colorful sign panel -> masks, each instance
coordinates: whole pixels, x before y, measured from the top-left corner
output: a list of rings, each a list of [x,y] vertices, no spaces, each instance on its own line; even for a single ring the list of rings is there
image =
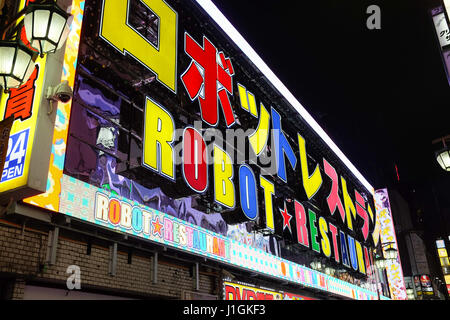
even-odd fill
[[[450,17],[450,0],[443,0],[444,6],[448,17]]]
[[[33,152],[33,145],[35,137],[41,98],[43,88],[45,65],[45,57],[36,59],[36,67],[29,79],[25,84],[16,89],[11,89],[9,93],[6,93],[2,90],[0,94],[0,119],[4,119],[12,117],[14,121],[11,129],[6,157],[0,181],[0,193],[5,193],[26,187],[28,183],[31,156]]]
[[[112,195],[105,191],[71,177],[64,175],[63,179],[61,196],[60,209],[65,214],[125,233],[144,238],[160,244],[182,249],[189,252],[224,262],[230,262],[231,243],[229,239],[174,217],[119,196]]]
[[[372,300],[377,299],[376,293],[297,264],[268,253],[260,249],[255,248],[228,238],[160,211],[119,196],[69,176],[63,174],[60,208],[61,212],[72,217],[96,224],[100,226],[141,237],[150,241],[238,267],[274,278],[329,292],[354,299]]]
[[[241,284],[229,282],[224,282],[224,299],[227,300],[283,300],[283,294],[280,292],[275,292],[275,291],[258,288],[252,286]]]
[[[193,5],[164,2],[156,4],[133,1],[117,6],[106,0],[101,3],[87,1],[85,7],[102,18],[86,18],[93,27],[82,31],[79,51],[82,55],[76,78],[77,90],[75,94],[71,124],[64,168],[68,175],[85,176],[88,183],[113,187],[111,182],[129,180],[143,189],[154,190],[158,188],[171,199],[195,198],[195,209],[204,212],[218,212],[225,225],[253,222],[257,230],[267,234],[276,234],[299,247],[306,247],[343,266],[365,275],[371,263],[367,253],[377,234],[370,189],[366,191],[362,183],[350,176],[338,157],[329,161],[313,148],[313,139],[305,140],[306,134],[288,121],[288,112],[275,105],[266,92],[250,85],[254,80],[245,73],[251,66],[240,65],[249,61],[227,55],[225,47],[232,44],[218,38],[218,31],[199,28],[188,20],[199,14],[208,17]],[[144,33],[136,31],[144,27],[141,15],[152,16],[155,27]],[[100,66],[95,58],[98,47],[105,55]],[[131,70],[127,75],[117,69],[124,64]],[[102,162],[109,162],[108,182]],[[184,33],[177,33],[178,25],[184,25]],[[116,24],[117,16],[128,22]],[[137,201],[145,202],[141,191]],[[118,194],[130,193],[120,188]],[[94,39],[95,45],[91,44],[87,39]],[[316,143],[326,147],[319,139]],[[148,84],[139,79],[147,78]]]
[[[442,7],[438,14],[438,11],[434,11],[436,14],[432,16],[433,21],[435,28],[439,41],[441,47],[446,47],[444,46],[450,45],[450,32],[448,24],[445,15],[444,10],[443,12]]]
[[[57,103],[56,119],[54,124],[53,137],[46,189],[44,193],[25,199],[25,202],[58,212],[59,200],[59,195],[61,191],[61,181],[63,173],[66,150],[70,117],[72,104],[72,101],[65,103]],[[70,31],[66,42],[61,81],[67,80],[69,85],[73,88],[75,76],[75,71],[77,64],[80,36],[84,11],[84,0],[73,0],[71,7],[71,13],[73,20],[70,26]]]
[[[448,257],[448,253],[445,245],[445,241],[441,239],[436,241],[436,245],[440,262],[440,263],[444,277],[444,282],[445,282],[448,293],[450,294],[450,261]]]
[[[442,6],[437,7],[431,10],[431,18],[433,22],[435,28],[436,34],[437,39],[439,43],[441,55],[449,84],[450,84],[450,29],[448,23],[448,1],[446,1],[445,6],[447,13],[447,17]]]
[[[48,111],[49,106],[44,94],[48,87],[56,85],[60,78],[56,77],[60,69],[58,58],[47,59],[48,55],[42,57],[38,56],[35,62],[35,67],[27,81],[20,88],[12,88],[8,93],[0,92],[0,120],[10,117],[14,119],[10,135],[8,148],[4,167],[1,173],[0,188],[0,201],[18,200],[41,193],[49,188],[46,177],[48,169],[51,140],[54,132],[49,129],[55,124],[55,114]],[[33,50],[26,38],[25,27],[18,31],[18,37]],[[32,0],[21,0],[18,8],[23,8],[30,2],[36,2]],[[63,48],[53,55],[61,54],[65,52]]]
[[[394,223],[389,200],[388,191],[387,189],[380,189],[375,191],[375,203],[377,216],[380,222],[381,227],[380,238],[384,253],[386,249],[391,248],[398,250],[398,246],[396,238]],[[403,300],[407,299],[406,289],[403,276],[403,273],[400,260],[400,254],[399,254],[396,261],[387,261],[386,271],[392,298],[396,300]]]
[[[420,282],[423,295],[429,296],[434,295],[434,292],[430,276],[428,275],[421,275],[420,278]]]
[[[7,156],[9,143],[10,133],[12,125],[14,120],[13,117],[10,117],[5,119],[0,122],[0,169],[2,173],[4,171],[3,170]]]
[[[421,299],[422,295],[422,289],[420,281],[420,277],[421,276],[417,275],[413,277],[414,282],[415,292],[418,298]]]
[[[283,295],[283,300],[318,300],[316,299],[296,294],[295,294],[284,292]]]
[[[316,299],[296,294],[283,292],[277,292],[277,291],[260,288],[245,284],[226,281],[225,280],[223,284],[224,288],[224,300],[318,300]]]
[[[370,248],[378,242],[379,224],[373,212],[372,188],[315,123],[295,101],[272,98],[288,95],[282,87],[278,91],[255,84],[255,69],[247,48],[240,54],[241,40],[229,41],[227,22],[218,22],[222,30],[203,26],[203,20],[219,19],[211,1],[201,1],[200,8],[189,1],[84,1],[74,0],[72,6],[73,21],[67,45],[62,78],[75,87],[72,103],[58,106],[58,110],[46,193],[30,198],[26,202],[82,219],[112,229],[277,278],[357,299],[372,299],[375,295],[371,291],[325,275],[282,258],[278,249],[278,237],[299,248],[306,248],[369,280],[372,276]],[[248,245],[228,236],[241,227],[261,235]]]

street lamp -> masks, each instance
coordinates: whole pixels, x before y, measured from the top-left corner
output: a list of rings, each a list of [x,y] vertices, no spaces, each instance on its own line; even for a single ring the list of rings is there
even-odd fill
[[[398,251],[394,248],[391,246],[395,243],[393,242],[386,242],[388,243],[381,244],[381,246],[374,249],[375,259],[374,257],[375,263],[375,265],[378,270],[383,270],[388,266],[388,262],[394,263],[393,262],[397,261],[398,255]],[[390,247],[384,251],[385,259],[383,256],[383,248],[387,247],[388,246]],[[379,281],[377,273],[375,273],[376,276],[377,286]],[[377,290],[378,297],[380,300],[379,294],[378,287]]]
[[[387,261],[393,262],[397,261],[398,253],[399,252],[395,249],[391,247],[385,250],[385,257]]]
[[[445,141],[450,138],[450,136],[446,136],[439,139],[435,140],[432,142],[433,144],[441,141],[443,145],[443,149],[441,149],[435,152],[436,159],[439,164],[443,170],[448,171],[450,171],[450,148],[447,146]]]
[[[447,171],[450,171],[450,151],[448,147],[445,148],[437,152],[436,153],[436,158],[438,162],[442,168],[443,169]]]
[[[378,269],[382,269],[386,267],[388,262],[394,263],[393,262],[397,261],[398,255],[398,251],[394,248],[392,246],[393,242],[387,242],[389,243],[384,243],[381,248],[383,248],[387,246],[391,246],[388,249],[384,250],[384,255],[385,257],[383,259],[383,249],[379,255],[376,251],[375,253],[376,255],[375,258],[375,264]]]
[[[33,71],[35,66],[34,62],[37,56],[34,51],[27,47],[20,41],[0,41],[0,84],[5,90],[8,88],[15,88],[20,87],[23,83],[27,81]]]
[[[60,48],[67,38],[69,32],[68,19],[70,15],[60,8],[52,1],[48,1],[43,4],[35,4],[33,3],[28,6],[24,20],[26,36],[32,47],[39,51],[41,55],[48,53],[53,53]]]
[[[19,12],[3,26],[1,26],[0,55],[0,84],[6,92],[10,88],[17,88],[27,81],[34,69],[34,62],[37,57],[37,53],[33,50],[25,45],[20,38],[20,31],[25,24],[26,38],[30,43],[31,47],[35,48],[42,57],[46,53],[53,53],[62,46],[67,37],[69,32],[68,19],[70,15],[60,8],[57,5],[53,0],[46,0],[44,1],[31,3]],[[24,19],[17,23],[24,15]]]
[[[382,269],[386,267],[386,260],[382,257],[384,256],[377,255],[375,258],[375,264],[377,268],[378,269]]]

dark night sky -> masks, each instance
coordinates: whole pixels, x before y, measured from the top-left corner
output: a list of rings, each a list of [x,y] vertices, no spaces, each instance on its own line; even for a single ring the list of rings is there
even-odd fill
[[[406,190],[404,196],[416,198],[410,204],[414,210],[432,201],[430,193],[432,183],[441,187],[443,199],[448,198],[449,175],[440,168],[435,160],[431,141],[450,133],[450,90],[444,70],[434,29],[428,10],[436,6],[436,1],[421,0],[369,1],[362,0],[354,1],[274,1],[212,0],[272,70],[324,129],[349,159],[375,188],[396,187]],[[365,26],[368,15],[365,8],[376,3],[381,9],[381,30],[370,30]],[[395,163],[399,170],[400,182],[396,181]],[[450,207],[447,202],[440,207]]]

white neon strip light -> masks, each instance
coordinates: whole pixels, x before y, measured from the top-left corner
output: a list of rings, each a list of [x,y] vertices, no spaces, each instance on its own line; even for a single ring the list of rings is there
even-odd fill
[[[450,19],[450,0],[446,0],[442,1],[444,2],[445,9],[447,13],[447,14],[449,17]]]
[[[323,140],[328,145],[355,176],[367,189],[370,193],[374,194],[374,189],[371,185],[349,160],[307,111],[278,78],[236,29],[210,0],[195,0],[211,17],[247,56],[275,87],[299,113]]]

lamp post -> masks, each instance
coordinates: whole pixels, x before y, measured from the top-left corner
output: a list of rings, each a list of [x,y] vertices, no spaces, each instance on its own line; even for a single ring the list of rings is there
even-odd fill
[[[384,257],[377,254],[375,258],[375,264],[378,269],[382,269],[386,267],[386,260],[383,258]]]
[[[63,10],[52,0],[45,0],[43,1],[31,3],[26,7],[17,13],[17,15],[7,22],[4,26],[0,26],[1,35],[0,46],[0,84],[6,92],[11,88],[17,88],[27,81],[34,69],[34,63],[39,53],[41,57],[46,53],[53,53],[62,46],[68,35],[69,31],[70,15]],[[38,51],[35,51],[22,42],[20,35],[23,25],[25,28],[27,41],[29,41],[31,47]]]
[[[376,252],[377,249],[374,249],[375,259],[374,257],[375,263],[375,268],[374,273],[375,271],[376,284],[376,288],[378,300],[380,300],[380,290],[379,285],[380,283],[378,275],[378,270],[379,270],[383,269],[385,265],[385,261],[383,257]]]
[[[398,251],[394,248],[391,246],[395,243],[393,242],[387,242],[374,249],[375,259],[374,257],[375,263],[375,265],[378,270],[384,270],[387,266],[388,262],[393,262],[397,261],[398,257]],[[376,273],[378,299],[380,299],[378,287],[378,274]],[[383,251],[382,249],[386,247],[390,247],[385,250],[384,251],[384,256],[386,257],[383,257]]]

